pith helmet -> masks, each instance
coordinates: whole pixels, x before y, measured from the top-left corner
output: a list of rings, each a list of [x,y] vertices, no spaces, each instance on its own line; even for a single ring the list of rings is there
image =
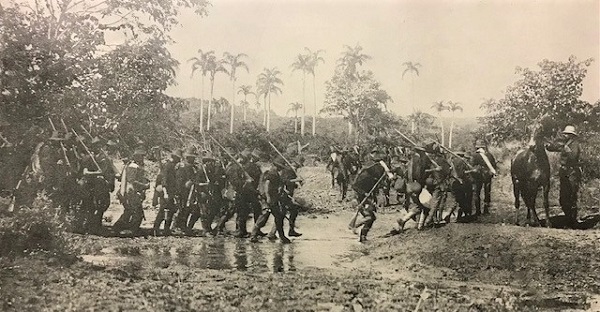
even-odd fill
[[[575,127],[571,125],[567,125],[563,131],[563,132],[561,133],[566,134],[578,135],[575,130]]]

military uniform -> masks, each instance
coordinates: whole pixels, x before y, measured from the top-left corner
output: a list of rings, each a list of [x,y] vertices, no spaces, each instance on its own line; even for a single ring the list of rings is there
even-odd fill
[[[194,224],[200,217],[200,206],[205,199],[205,198],[199,189],[198,190],[201,176],[199,168],[195,162],[196,152],[192,149],[188,149],[184,154],[185,162],[176,169],[176,178],[178,191],[181,201],[178,214],[177,213],[175,227],[179,230],[186,232],[191,231],[190,223]],[[192,223],[190,219],[195,219]]]
[[[560,160],[559,179],[560,183],[559,200],[562,210],[572,223],[576,223],[578,216],[578,210],[577,206],[578,194],[582,176],[580,160],[581,149],[574,126],[567,126],[563,132],[565,138],[561,141],[547,146],[548,150],[560,153]]]
[[[149,187],[149,181],[146,176],[146,172],[143,160],[144,151],[139,149],[134,152],[133,160],[126,165],[121,176],[121,187],[118,194],[120,200],[124,207],[124,212],[116,222],[113,227],[116,231],[120,231],[123,234],[133,234],[138,231],[144,216],[142,203],[146,196],[145,192]]]
[[[158,200],[158,208],[159,210],[153,227],[156,235],[162,222],[165,221],[164,228],[165,234],[169,235],[171,231],[171,226],[174,216],[178,209],[181,199],[177,191],[177,182],[176,171],[180,165],[182,155],[181,151],[176,151],[171,154],[171,159],[166,162],[162,167],[157,178],[155,191],[159,197]]]
[[[252,233],[252,240],[255,241],[258,239],[260,229],[264,227],[270,215],[273,214],[277,232],[282,243],[289,243],[291,242],[285,235],[283,228],[283,223],[285,216],[285,208],[281,203],[281,194],[283,186],[283,181],[279,172],[286,166],[283,159],[277,157],[272,163],[273,166],[262,174],[260,190],[261,188],[263,212],[254,226]]]
[[[477,169],[473,175],[474,181],[474,198],[475,214],[477,215],[481,214],[481,192],[483,188],[483,203],[484,201],[483,213],[488,215],[491,199],[491,190],[492,178],[494,177],[496,168],[496,162],[494,157],[486,148],[485,144],[481,141],[476,141],[476,152],[473,156],[472,162],[474,167]],[[493,170],[487,165],[486,157],[493,169]]]

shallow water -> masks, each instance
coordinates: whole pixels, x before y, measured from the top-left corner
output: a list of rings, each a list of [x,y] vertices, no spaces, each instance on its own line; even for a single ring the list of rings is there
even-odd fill
[[[282,244],[277,241],[272,242],[265,238],[255,244],[246,239],[241,239],[230,237],[209,237],[151,238],[152,243],[137,244],[129,244],[125,246],[107,247],[92,255],[86,255],[82,256],[85,261],[98,265],[107,266],[119,266],[131,264],[166,268],[170,266],[179,265],[202,269],[231,270],[265,272],[282,272],[295,271],[302,268],[313,268],[332,269],[339,268],[348,269],[354,267],[349,257],[358,253],[359,244],[355,235],[346,229],[346,225],[351,216],[349,212],[310,219],[299,220],[299,230],[303,233],[302,237],[292,238],[292,244]],[[270,222],[262,231],[270,230]]]

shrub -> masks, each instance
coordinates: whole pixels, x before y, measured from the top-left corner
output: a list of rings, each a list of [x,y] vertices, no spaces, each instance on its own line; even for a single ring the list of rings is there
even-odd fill
[[[0,256],[17,256],[39,251],[43,251],[58,256],[65,256],[71,254],[71,249],[68,241],[65,236],[66,224],[51,205],[48,199],[41,195],[33,202],[32,207],[24,207],[7,216],[0,219]]]

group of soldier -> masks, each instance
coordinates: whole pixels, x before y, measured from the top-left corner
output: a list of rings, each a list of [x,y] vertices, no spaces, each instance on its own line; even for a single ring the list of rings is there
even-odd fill
[[[367,157],[364,166],[355,160],[360,159],[358,148],[350,149],[331,148],[331,157],[328,166],[332,172],[332,184],[336,179],[342,188],[342,199],[345,195],[344,183],[351,182],[359,204],[359,208],[349,227],[354,231],[361,227],[359,240],[363,242],[367,240],[367,235],[375,220],[378,205],[377,194],[383,193],[385,205],[389,204],[390,189],[395,189],[396,193],[404,197],[403,203],[406,213],[397,220],[397,227],[392,229],[388,236],[399,234],[403,231],[406,223],[412,219],[417,223],[417,230],[437,224],[450,222],[451,216],[455,214],[457,222],[464,222],[482,214],[490,214],[492,180],[498,174],[496,161],[483,140],[476,140],[473,151],[461,150],[454,152],[435,141],[431,141],[421,146],[414,144],[412,148],[374,148]],[[577,196],[581,179],[580,148],[574,126],[567,126],[558,141],[546,145],[546,150],[560,153],[560,167],[559,172],[561,208],[572,223],[577,223]],[[454,203],[448,212],[443,215],[449,193],[454,197]],[[361,219],[357,221],[359,214]]]
[[[195,147],[182,150],[164,150],[169,157],[159,159],[159,171],[154,184],[150,184],[150,178],[145,165],[146,151],[141,147],[135,148],[121,170],[116,169],[112,159],[118,156],[114,141],[91,135],[86,131],[86,136],[80,136],[74,131],[70,132],[54,130],[50,138],[36,146],[26,180],[30,187],[44,193],[63,214],[73,216],[73,230],[80,233],[113,234],[128,236],[139,234],[141,224],[145,218],[143,204],[148,190],[154,186],[152,204],[158,211],[153,228],[154,235],[194,235],[199,232],[194,229],[199,220],[202,228],[200,235],[227,235],[225,224],[235,216],[235,236],[256,241],[265,236],[271,240],[279,239],[282,243],[290,243],[289,237],[300,237],[295,225],[300,206],[293,198],[294,192],[302,181],[296,173],[301,163],[281,154],[259,165],[258,161],[266,157],[261,151],[247,148],[234,155],[215,141],[222,149],[220,155],[214,155],[208,150],[198,151]],[[116,191],[116,196],[124,208],[122,214],[110,229],[102,225],[104,215],[111,203],[111,194]],[[274,225],[267,234],[262,231],[272,214],[274,218]],[[284,233],[284,222],[287,218],[290,230]],[[249,231],[247,224],[252,214],[253,227]],[[19,196],[23,198],[36,196]],[[118,181],[120,186],[115,189]]]

